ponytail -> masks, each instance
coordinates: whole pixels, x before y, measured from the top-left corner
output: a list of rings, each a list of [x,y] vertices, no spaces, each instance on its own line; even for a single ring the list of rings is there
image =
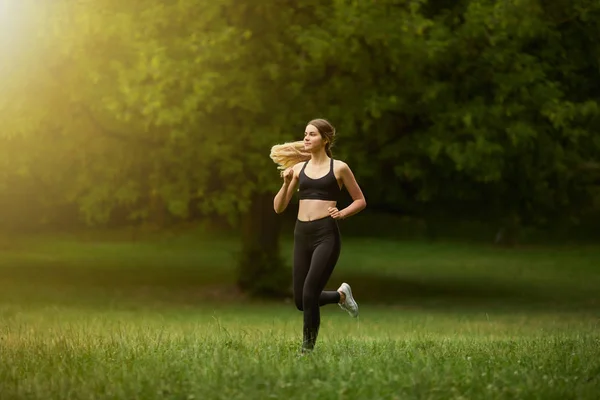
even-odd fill
[[[282,144],[275,145],[271,148],[270,157],[278,166],[278,170],[284,170],[293,166],[299,162],[311,160],[311,153],[305,150],[303,141],[296,141],[294,142],[289,142]]]

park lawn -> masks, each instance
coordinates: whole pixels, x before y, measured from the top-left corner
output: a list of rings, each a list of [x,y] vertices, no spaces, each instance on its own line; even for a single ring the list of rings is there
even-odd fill
[[[600,306],[600,247],[538,247],[509,249],[462,243],[433,243],[344,237],[341,257],[327,288],[336,289],[341,281],[348,281],[364,301],[389,304],[436,305],[443,307],[493,304],[497,306],[545,306],[587,308]],[[152,300],[194,302],[201,298],[235,298],[236,259],[239,249],[239,241],[232,237],[194,232],[190,234],[134,241],[91,238],[83,239],[73,236],[31,238],[18,240],[0,251],[0,298],[29,291],[28,299],[43,298],[44,291],[52,291],[51,298],[72,291],[82,290],[87,294],[101,292],[117,298],[144,297],[147,293]],[[292,242],[287,234],[282,243],[282,252],[291,269]],[[98,299],[94,294],[80,300]]]
[[[597,294],[600,251],[596,248],[539,248],[506,250],[462,244],[434,244],[348,238],[331,287],[343,279],[351,283],[361,306],[361,318],[353,320],[335,305],[322,308],[322,325],[317,350],[306,358],[298,355],[302,316],[289,301],[248,301],[230,285],[235,275],[236,242],[223,237],[184,237],[141,242],[84,240],[57,238],[6,247],[0,260],[0,399],[337,399],[562,398],[593,399],[600,391],[600,341]],[[285,242],[283,251],[289,251],[291,243]]]
[[[359,320],[352,319],[334,305],[323,309],[320,339],[315,352],[307,357],[300,357],[298,351],[301,314],[284,305],[200,305],[194,308],[159,307],[89,309],[75,306],[20,306],[2,305],[0,384],[0,399],[298,399],[413,399],[486,398],[594,399],[600,388],[600,338],[597,315],[583,313],[537,312],[508,314],[428,311],[365,305]]]

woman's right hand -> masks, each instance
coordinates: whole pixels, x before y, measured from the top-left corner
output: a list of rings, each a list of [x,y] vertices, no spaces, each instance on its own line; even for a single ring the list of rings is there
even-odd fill
[[[289,185],[291,182],[293,177],[294,171],[292,167],[288,168],[282,172],[282,176],[284,180],[284,184]]]

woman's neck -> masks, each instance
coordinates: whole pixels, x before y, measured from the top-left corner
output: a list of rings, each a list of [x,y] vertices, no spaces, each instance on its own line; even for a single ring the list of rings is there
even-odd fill
[[[328,156],[324,150],[323,150],[316,153],[311,153],[311,160],[314,166],[315,165],[322,165],[328,162]]]

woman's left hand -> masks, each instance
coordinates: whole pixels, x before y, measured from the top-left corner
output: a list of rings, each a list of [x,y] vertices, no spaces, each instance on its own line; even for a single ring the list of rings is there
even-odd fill
[[[341,211],[338,210],[337,207],[329,207],[328,210],[330,216],[335,219],[342,219],[344,218],[341,212]]]

